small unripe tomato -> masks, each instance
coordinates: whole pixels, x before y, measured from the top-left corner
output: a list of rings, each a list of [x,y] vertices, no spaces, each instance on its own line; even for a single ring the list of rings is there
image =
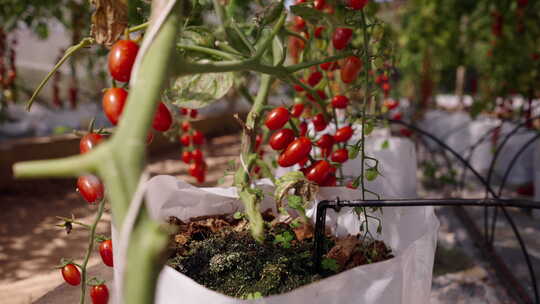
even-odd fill
[[[351,126],[346,126],[337,130],[334,136],[334,140],[337,142],[347,142],[352,136],[354,132],[354,131]]]
[[[81,281],[81,275],[79,269],[73,264],[67,264],[62,268],[61,272],[64,279],[68,284],[75,286],[79,285]]]
[[[79,192],[88,203],[95,203],[103,198],[104,189],[103,185],[99,179],[99,178],[93,175],[86,175],[80,176],[77,180],[77,188]]]
[[[344,149],[339,149],[333,152],[331,156],[331,159],[333,162],[342,163],[346,162],[348,159],[348,150],[343,148]]]
[[[299,162],[309,155],[310,151],[311,151],[312,147],[311,141],[306,136],[298,138],[288,145],[286,149],[281,154],[278,159],[278,164],[282,167],[289,167]]]
[[[331,103],[334,108],[339,109],[343,109],[347,107],[348,106],[349,100],[346,96],[341,95],[337,95],[333,98]]]
[[[113,253],[112,240],[109,239],[104,241],[100,243],[99,248],[99,252],[101,257],[104,264],[110,267],[113,267]]]
[[[295,138],[294,133],[291,129],[286,128],[280,130],[273,133],[269,140],[270,147],[274,150],[281,150],[287,147],[294,139]]]
[[[355,81],[356,80],[361,69],[363,64],[361,60],[358,57],[354,56],[351,56],[347,57],[343,66],[341,69],[341,80],[345,83],[351,83]]]
[[[282,128],[288,121],[290,116],[289,112],[286,108],[282,107],[278,107],[273,109],[273,110],[269,112],[266,118],[265,125],[271,130],[276,130]]]
[[[295,117],[296,118],[300,117],[304,110],[304,104],[300,103],[293,105],[291,112],[291,116]]]
[[[316,145],[320,148],[330,148],[332,147],[334,143],[334,137],[328,134],[324,134],[316,143]]]
[[[332,41],[333,45],[336,50],[341,50],[345,48],[347,46],[351,39],[353,34],[353,30],[349,28],[336,28],[334,32],[332,37]]]
[[[163,132],[167,131],[171,127],[172,121],[172,117],[170,112],[166,105],[164,103],[160,102],[156,111],[152,124],[153,128],[157,131]]]
[[[134,41],[130,40],[118,40],[112,47],[109,53],[108,58],[108,67],[111,77],[117,81],[124,82],[128,82],[130,78],[131,71],[137,55],[139,47]]]
[[[126,90],[122,88],[110,88],[106,90],[106,91],[102,99],[102,104],[103,110],[106,116],[113,125],[117,125],[118,122],[123,110],[128,94]]]
[[[103,136],[99,134],[95,133],[88,133],[81,138],[79,146],[80,150],[80,153],[83,154],[89,151],[99,144],[103,139]]]

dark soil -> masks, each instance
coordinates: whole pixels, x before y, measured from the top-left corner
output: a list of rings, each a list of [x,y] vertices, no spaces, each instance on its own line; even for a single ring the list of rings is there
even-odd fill
[[[312,252],[313,228],[309,225],[302,225],[293,229],[289,224],[273,221],[268,223],[266,237],[263,243],[256,242],[250,235],[247,222],[242,219],[234,219],[229,216],[211,216],[213,217],[193,218],[186,224],[176,218],[171,218],[170,223],[178,226],[178,232],[172,236],[170,257],[167,264],[208,288],[233,297],[247,299],[283,293],[318,280],[360,265],[382,261],[393,257],[389,248],[381,241],[367,240],[361,241],[356,235],[338,239],[328,236],[325,242],[325,255],[323,259],[321,273],[315,273],[313,269]],[[266,212],[265,220],[271,221],[274,217]]]

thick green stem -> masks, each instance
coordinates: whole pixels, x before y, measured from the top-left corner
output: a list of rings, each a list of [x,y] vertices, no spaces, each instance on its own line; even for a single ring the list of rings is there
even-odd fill
[[[81,291],[80,304],[84,304],[85,300],[86,285],[87,279],[87,267],[89,259],[94,248],[95,236],[95,231],[104,211],[105,199],[102,199],[99,204],[97,213],[95,218],[91,226],[90,225],[90,230],[88,246],[85,258],[81,267],[82,282],[81,287]]]

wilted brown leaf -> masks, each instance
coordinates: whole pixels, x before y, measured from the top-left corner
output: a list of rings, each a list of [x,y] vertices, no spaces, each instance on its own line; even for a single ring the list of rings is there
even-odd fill
[[[344,238],[337,240],[335,246],[331,249],[327,255],[327,258],[331,258],[336,260],[338,264],[342,267],[346,265],[355,251],[356,247],[360,244],[359,240],[354,236],[348,236]]]
[[[127,0],[90,0],[91,4],[96,8],[92,16],[91,35],[97,43],[109,46],[116,42],[124,32],[128,24],[128,11]]]
[[[293,230],[298,241],[302,241],[308,239],[312,239],[314,235],[314,228],[312,224],[308,222],[309,223],[305,223],[298,227]]]

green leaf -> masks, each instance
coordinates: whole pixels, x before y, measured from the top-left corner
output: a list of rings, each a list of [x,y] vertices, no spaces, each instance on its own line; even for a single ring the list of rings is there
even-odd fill
[[[371,134],[374,129],[374,124],[373,120],[367,120],[365,124],[365,127],[364,134],[367,135]]]
[[[352,146],[349,150],[349,154],[348,157],[349,159],[353,159],[357,158],[358,155],[360,150],[360,146],[354,145],[356,146]]]
[[[329,258],[324,258],[321,263],[321,265],[322,269],[334,272],[336,272],[340,269],[339,265],[335,259]]]
[[[172,80],[169,87],[164,92],[162,96],[164,100],[174,104],[179,107],[195,109],[205,107],[221,98],[230,90],[234,83],[234,75],[231,71],[226,73],[212,73],[191,75],[179,77]]]
[[[372,181],[376,179],[379,174],[376,168],[367,168],[369,169],[365,170],[365,177],[368,181]]]
[[[310,3],[305,2],[305,3],[300,4],[298,5],[290,6],[290,9],[293,14],[299,16],[308,21],[311,23],[316,23],[314,24],[321,22],[326,16],[326,14],[321,11],[315,9],[310,6]]]
[[[238,211],[233,214],[233,218],[238,220],[243,218],[245,216],[239,211]]]
[[[215,38],[212,32],[209,28],[202,26],[190,26],[183,30],[180,38],[178,42],[179,44],[188,45],[195,45],[204,47],[213,48],[214,46]]]
[[[287,198],[288,206],[291,208],[296,210],[302,214],[305,215],[306,212],[303,204],[303,200],[301,196],[295,195],[288,195]]]
[[[390,141],[386,140],[381,144],[381,149],[388,149],[389,147],[389,142]]]
[[[238,27],[236,26],[235,21],[231,19],[224,27],[226,35],[227,40],[232,47],[239,52],[243,54],[248,55],[251,53],[250,48],[247,44],[249,43],[245,37],[240,31]]]

